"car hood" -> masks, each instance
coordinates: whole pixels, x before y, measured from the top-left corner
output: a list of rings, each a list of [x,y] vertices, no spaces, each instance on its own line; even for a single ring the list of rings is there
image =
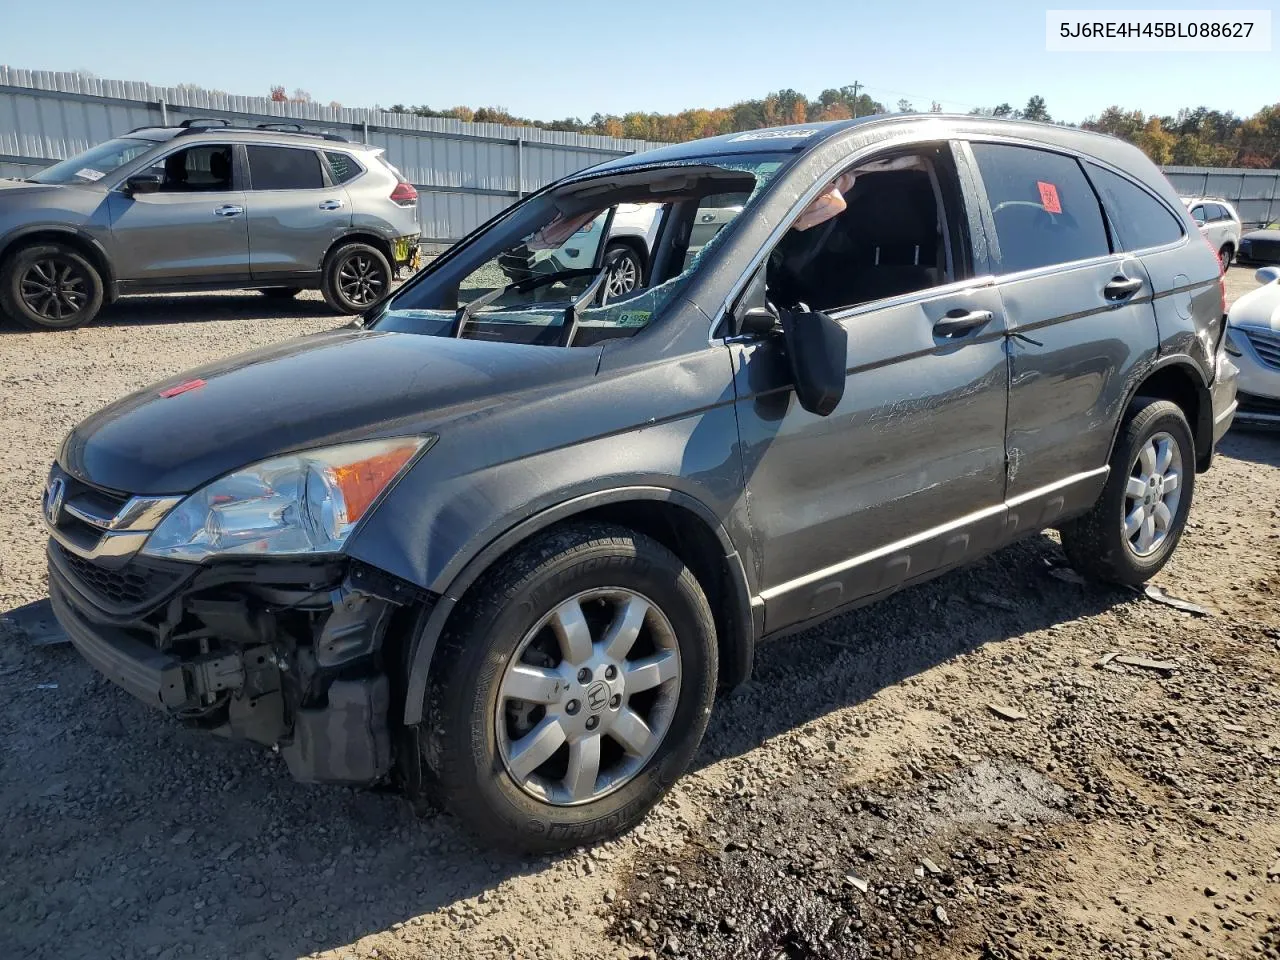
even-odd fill
[[[1257,329],[1269,329],[1280,334],[1280,281],[1274,281],[1248,292],[1236,300],[1231,306],[1228,313],[1228,325],[1237,327],[1245,326]]]
[[[1242,240],[1263,240],[1280,241],[1280,229],[1270,228],[1250,231],[1243,234]]]
[[[63,184],[55,184],[33,183],[21,180],[0,179],[0,194],[8,194],[12,196],[29,196],[38,193],[54,191],[65,188]]]
[[[496,405],[517,402],[554,390],[570,379],[594,377],[601,351],[597,348],[561,348],[446,338],[348,328],[293,340],[190,371],[116,401],[76,426],[64,441],[58,460],[66,471],[83,481],[131,495],[185,494],[234,469],[278,454],[361,439],[427,432],[457,416],[481,414]]]

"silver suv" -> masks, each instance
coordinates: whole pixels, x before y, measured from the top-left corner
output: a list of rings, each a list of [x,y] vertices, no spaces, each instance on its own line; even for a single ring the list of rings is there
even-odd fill
[[[1218,255],[1223,271],[1227,269],[1240,247],[1242,228],[1240,219],[1232,204],[1220,197],[1192,197],[1182,199],[1206,240]]]
[[[177,127],[142,127],[51,166],[23,181],[0,181],[0,314],[35,329],[68,329],[89,323],[103,305],[124,294],[256,287],[269,297],[291,298],[304,289],[320,289],[330,306],[342,313],[360,313],[387,291],[400,268],[417,266],[420,231],[417,190],[384,158],[382,150],[334,135],[305,133],[284,123],[237,129],[221,120],[192,119]]]

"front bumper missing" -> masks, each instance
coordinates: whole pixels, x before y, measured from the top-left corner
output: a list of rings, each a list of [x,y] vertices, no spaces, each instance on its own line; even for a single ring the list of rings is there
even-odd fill
[[[49,591],[55,615],[81,655],[102,674],[142,702],[226,736],[278,746],[294,778],[304,782],[374,783],[387,775],[392,763],[390,727],[391,686],[387,671],[382,647],[394,610],[417,593],[371,569],[342,563],[315,568],[322,581],[307,585],[304,573],[272,564],[236,565],[230,569],[204,568],[147,611],[124,616],[105,608],[50,544]],[[403,594],[391,600],[377,594]]]

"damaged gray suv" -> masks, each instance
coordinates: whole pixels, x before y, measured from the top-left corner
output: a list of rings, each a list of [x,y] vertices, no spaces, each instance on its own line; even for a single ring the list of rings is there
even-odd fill
[[[115,402],[74,429],[62,445],[44,498],[53,609],[83,656],[124,689],[185,722],[278,748],[299,781],[370,784],[393,779],[413,796],[437,798],[489,842],[543,851],[584,843],[633,826],[691,764],[718,691],[749,677],[756,645],[964,564],[1032,532],[1055,527],[1075,568],[1100,580],[1140,584],[1166,564],[1183,531],[1196,487],[1235,411],[1235,370],[1223,349],[1223,289],[1217,258],[1160,172],[1133,146],[1076,130],[1028,123],[932,116],[871,118],[728,135],[612,161],[557,182],[501,213],[347,328],[299,339],[195,370]],[[645,282],[611,300],[603,242],[619,204],[662,205]],[[708,210],[731,210],[709,238],[697,234]]]

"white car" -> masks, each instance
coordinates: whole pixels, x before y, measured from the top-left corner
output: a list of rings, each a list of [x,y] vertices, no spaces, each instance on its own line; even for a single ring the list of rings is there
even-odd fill
[[[1201,232],[1217,253],[1225,271],[1240,248],[1242,229],[1241,221],[1234,207],[1223,198],[1211,197],[1183,197],[1182,200],[1199,226]]]
[[[610,272],[607,281],[607,300],[612,301],[646,285],[650,257],[657,237],[663,205],[658,203],[623,203],[616,206],[608,234],[604,262]],[[725,194],[704,198],[695,218],[685,252],[686,264],[730,221],[743,209],[746,197],[739,194]],[[570,242],[555,252],[554,259],[558,270],[590,267],[598,247],[587,241],[596,224],[594,220],[574,235],[581,243]]]
[[[1239,298],[1229,309],[1225,349],[1239,370],[1237,398],[1239,405],[1235,418],[1235,423],[1280,426],[1280,266],[1260,268],[1255,275],[1262,286]]]

